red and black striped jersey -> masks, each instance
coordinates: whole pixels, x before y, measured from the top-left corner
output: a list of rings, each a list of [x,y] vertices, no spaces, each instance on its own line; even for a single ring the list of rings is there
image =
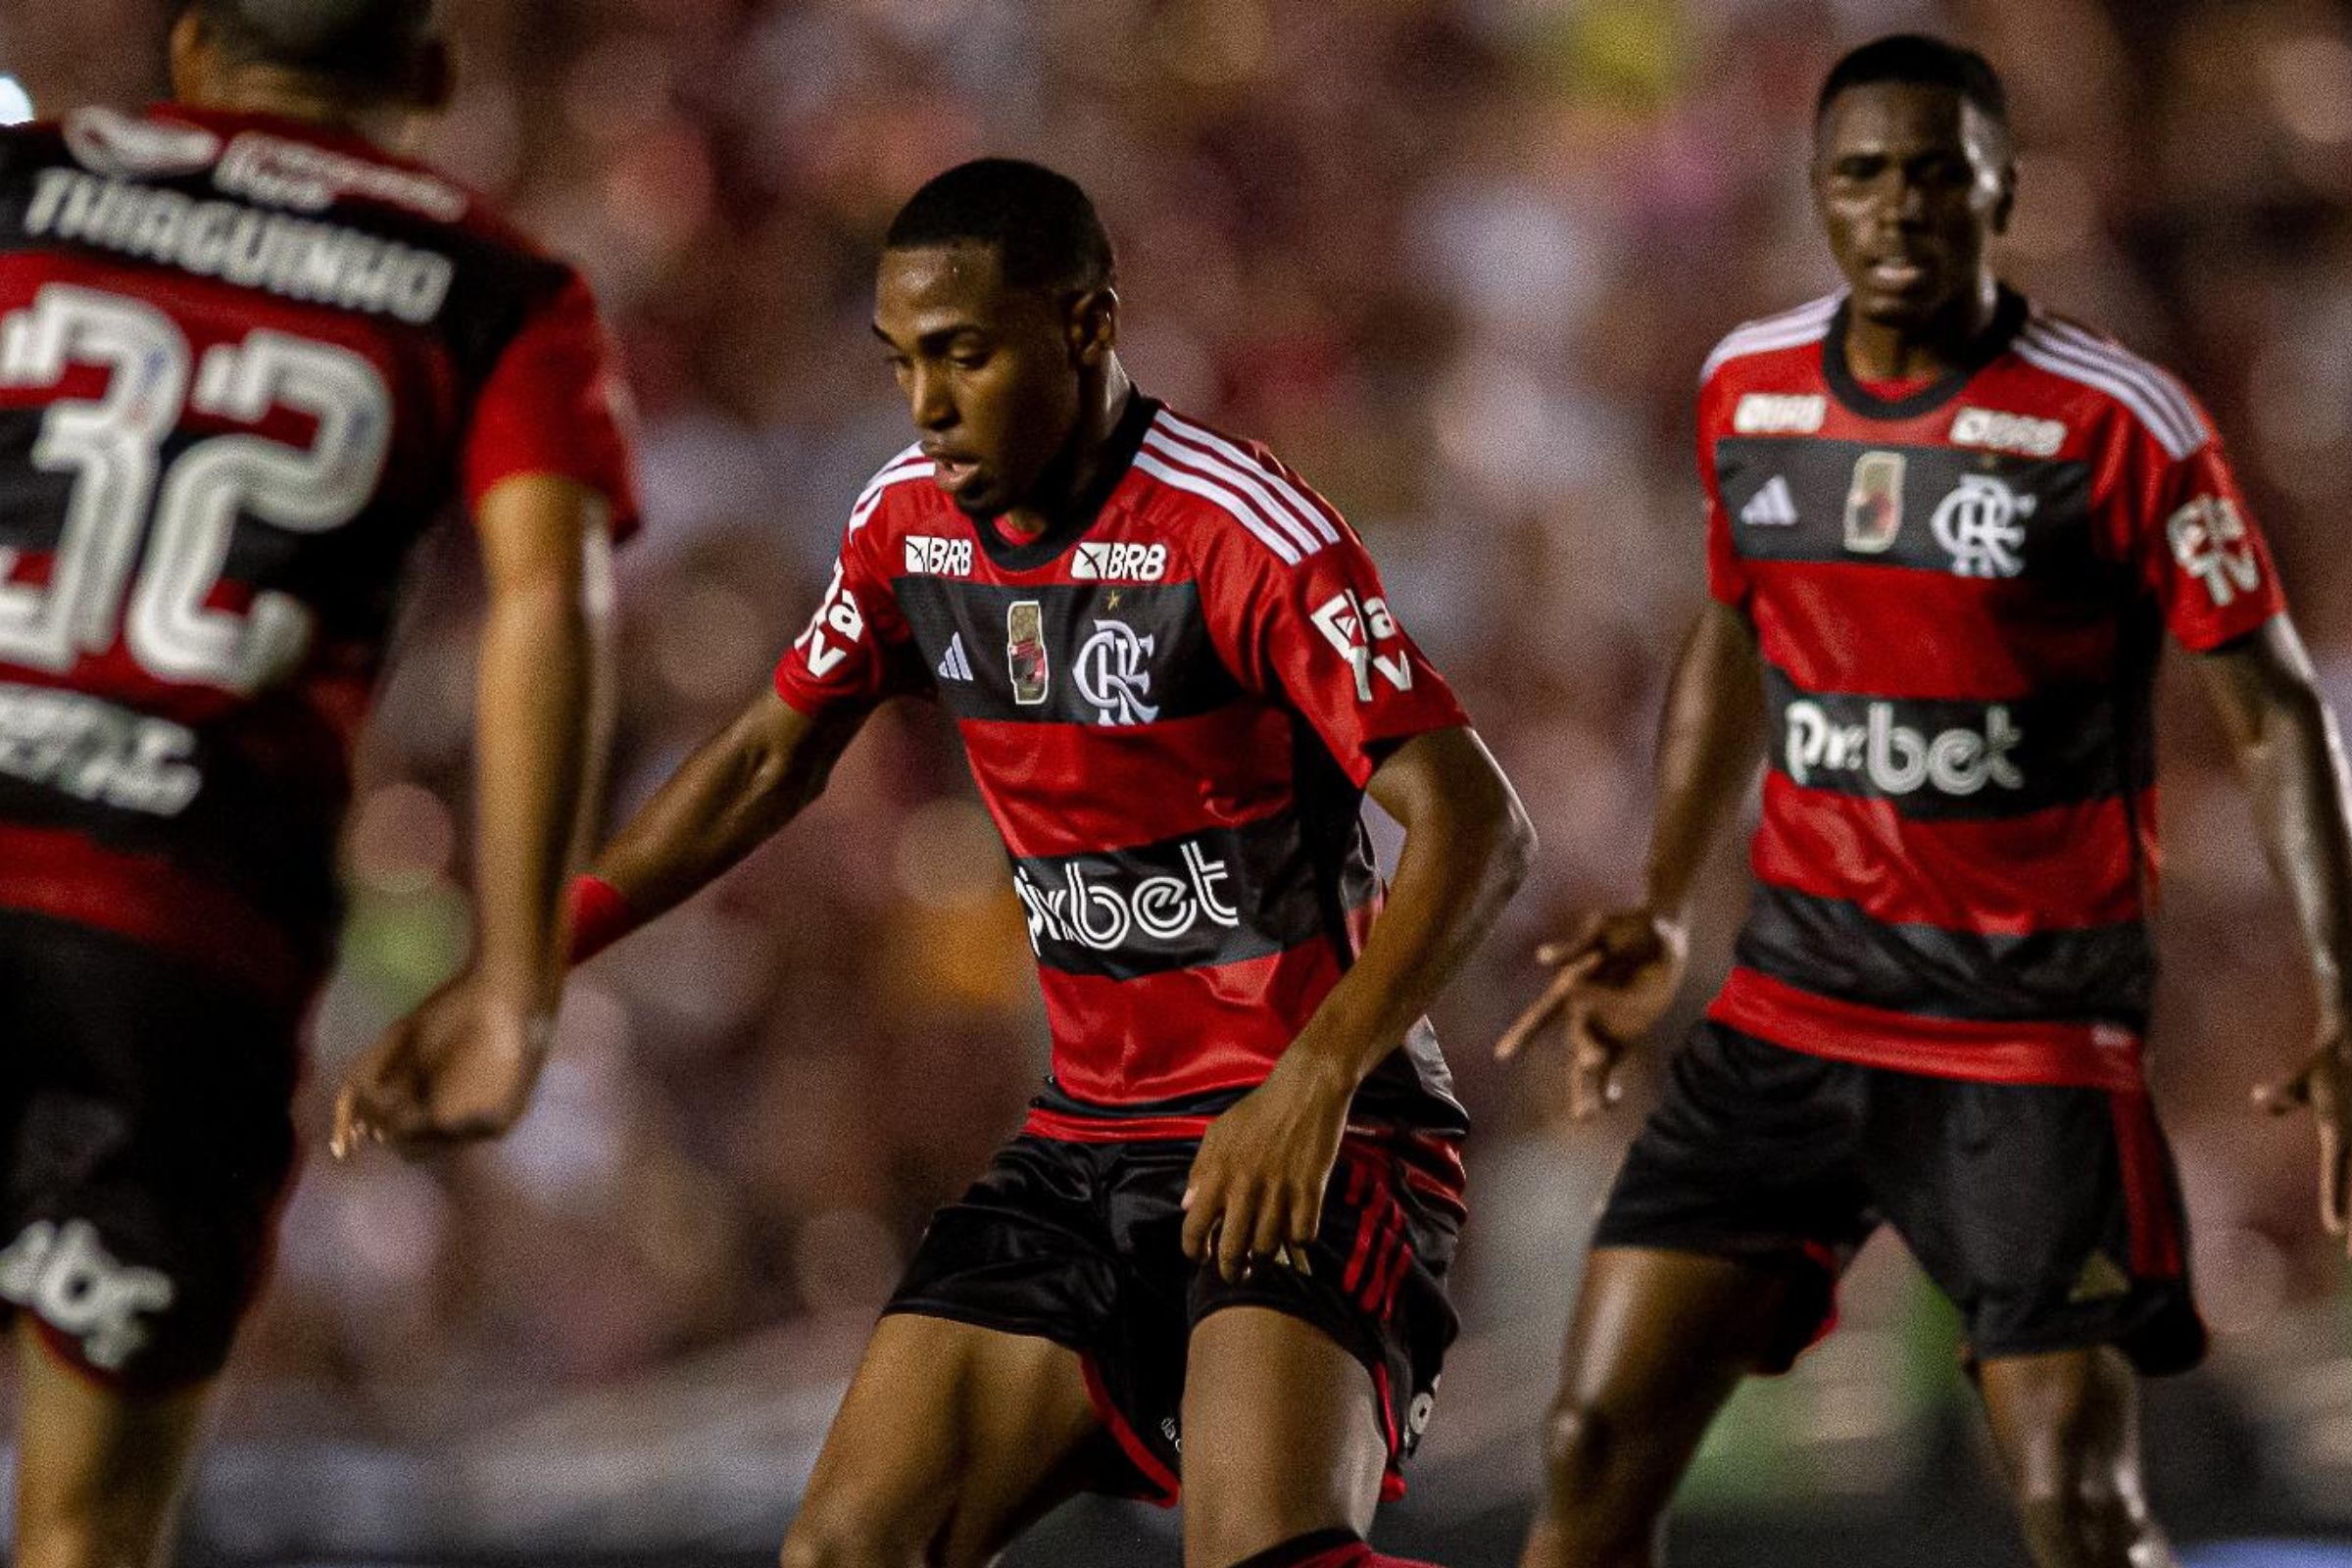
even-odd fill
[[[2136,1088],[2154,970],[2146,922],[2156,864],[2151,696],[2163,636],[2206,652],[2252,632],[2283,608],[2276,573],[2204,410],[2171,375],[2097,334],[2005,293],[1995,324],[1968,362],[1934,384],[1883,396],[1849,374],[1839,297],[1740,328],[1709,359],[1697,413],[1713,596],[1746,614],[1759,638],[1770,722],[1762,820],[1752,846],[1757,896],[1714,1017],[1799,1051],[1913,1071],[1995,1081]]]
[[[1053,1072],[1029,1125],[1047,1136],[1116,1139],[1198,1136],[1209,1116],[1260,1082],[1356,955],[1382,895],[1359,813],[1363,788],[1386,752],[1415,734],[1467,723],[1450,690],[1396,622],[1369,555],[1338,513],[1261,447],[1228,438],[1135,395],[1115,436],[1116,475],[1065,523],[1019,545],[958,511],[932,481],[932,464],[911,448],[885,466],[855,504],[825,602],[775,671],[783,700],[811,716],[909,693],[933,696],[955,716],[978,789],[1004,841],[1038,964],[1053,1036]],[[1357,1119],[1410,1131],[1459,1133],[1465,1123],[1426,1022],[1366,1081]]]
[[[573,476],[606,494],[621,530],[634,520],[632,480],[607,340],[584,283],[432,171],[309,123],[163,105],[137,117],[98,109],[0,133],[0,906],[101,927],[192,957],[276,993],[299,994],[323,968],[335,927],[334,846],[348,793],[349,751],[383,651],[396,582],[415,540],[451,504],[525,472]]]

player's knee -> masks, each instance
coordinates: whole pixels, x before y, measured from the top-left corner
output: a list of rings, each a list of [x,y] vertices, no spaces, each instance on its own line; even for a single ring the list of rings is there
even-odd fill
[[[1594,1406],[1563,1399],[1552,1406],[1545,1421],[1543,1449],[1545,1471],[1555,1490],[1584,1495],[1604,1491],[1612,1468],[1622,1461],[1612,1420]]]

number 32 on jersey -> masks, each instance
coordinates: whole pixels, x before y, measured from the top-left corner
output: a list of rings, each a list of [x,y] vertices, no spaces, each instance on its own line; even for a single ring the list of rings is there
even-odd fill
[[[49,284],[28,305],[0,320],[0,387],[56,387],[74,364],[110,371],[102,397],[50,403],[31,453],[37,468],[75,475],[46,584],[11,582],[21,551],[0,546],[0,661],[62,674],[85,655],[105,652],[120,634],[141,667],[161,679],[253,694],[300,662],[312,636],[313,614],[297,598],[264,589],[242,615],[208,605],[228,561],[232,531],[243,514],[292,532],[322,533],[349,523],[368,504],[382,473],[391,436],[390,396],[373,365],[349,350],[266,328],[195,356],[184,332],[163,312],[132,298],[72,285]],[[315,417],[317,430],[306,450],[242,432],[200,439],[164,466],[162,449],[186,413],[250,424],[280,407]]]

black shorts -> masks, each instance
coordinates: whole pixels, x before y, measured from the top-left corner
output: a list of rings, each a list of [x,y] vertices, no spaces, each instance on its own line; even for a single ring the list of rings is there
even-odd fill
[[[1047,1338],[1080,1354],[1091,1398],[1126,1457],[1129,1473],[1102,1490],[1171,1504],[1178,1493],[1179,1416],[1191,1327],[1219,1308],[1270,1306],[1311,1324],[1355,1357],[1372,1375],[1390,1448],[1387,1496],[1401,1494],[1398,1466],[1416,1446],[1430,1416],[1444,1353],[1458,1328],[1444,1283],[1458,1238],[1459,1207],[1388,1149],[1350,1137],[1333,1173],[1306,1273],[1261,1261],[1248,1280],[1231,1284],[1182,1253],[1180,1202],[1198,1142],[1172,1141],[1088,1144],[1024,1135],[1005,1147],[961,1200],[937,1211],[887,1311],[941,1317],[1007,1333]]]
[[[2085,1088],[2002,1085],[1918,1075],[1813,1056],[1706,1022],[1674,1060],[1664,1100],[1632,1147],[1608,1200],[1592,1245],[1698,1252],[1788,1270],[1794,1286],[1765,1370],[1783,1370],[1833,1323],[1836,1279],[1880,1221],[1888,1222],[1965,1318],[1970,1355],[1977,1360],[2114,1344],[2150,1375],[2186,1370],[2202,1359],[2207,1339],[2187,1280],[2184,1215],[2170,1156],[2147,1096]]]
[[[299,1067],[298,1015],[286,1003],[259,1004],[177,962],[113,935],[37,917],[0,911],[0,1310],[31,1313],[49,1346],[70,1362],[111,1384],[155,1390],[195,1382],[218,1372],[267,1261],[276,1209],[295,1161],[290,1103]]]

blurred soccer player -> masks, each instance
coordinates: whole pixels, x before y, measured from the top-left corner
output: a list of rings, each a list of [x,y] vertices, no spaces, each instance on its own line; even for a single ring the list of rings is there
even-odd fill
[[[1827,1323],[1838,1271],[1884,1219],[1962,1310],[1978,1382],[2034,1557],[2043,1566],[2169,1563],[2140,1484],[2134,1374],[2183,1370],[2203,1354],[2173,1170],[2145,1090],[2140,1055],[2153,979],[2146,916],[2154,874],[2151,682],[2168,630],[2222,717],[2297,912],[2318,1000],[2318,1050],[2273,1097],[2318,1115],[2326,1223],[2344,1231],[2352,879],[2341,755],[2267,555],[2204,412],[2168,373],[2000,286],[1985,254],[2009,217],[2014,178],[2001,84],[1977,54],[1908,35],[1866,45],[1835,68],[1820,97],[1813,191],[1845,291],[1732,333],[1707,362],[1697,416],[1713,599],[1680,656],[1662,725],[1658,810],[1643,900],[1546,951],[1559,975],[1501,1050],[1564,1021],[1577,1113],[1607,1103],[1621,1053],[1659,1018],[1681,978],[1690,885],[1711,839],[1768,761],[1753,863],[1760,886],[1729,978],[1627,1159],[1597,1230],[1545,1443],[1546,1494],[1524,1562],[1532,1568],[1652,1562],[1665,1504],[1704,1431],[1741,1375],[1782,1369]]]
[[[919,434],[857,498],[825,599],[761,698],[693,756],[601,856],[574,900],[583,950],[672,906],[734,863],[811,802],[864,716],[887,698],[919,693],[949,709],[1011,859],[1054,1032],[1054,1071],[1021,1133],[963,1199],[939,1212],[864,1355],[782,1553],[792,1568],[986,1563],[1023,1527],[1082,1489],[1184,1500],[1190,1565],[1378,1563],[1360,1539],[1385,1483],[1421,1432],[1453,1322],[1444,1284],[1462,1211],[1457,1146],[1465,1124],[1422,1011],[1517,883],[1531,840],[1516,801],[1444,682],[1398,626],[1363,545],[1333,510],[1264,450],[1218,435],[1137,392],[1119,362],[1111,248],[1079,188],[1036,165],[984,160],[939,175],[893,221],[879,269],[875,324]],[[1386,910],[1357,812],[1367,792],[1406,827]]]
[[[420,1145],[502,1130],[535,1078],[556,993],[555,929],[579,784],[608,528],[630,517],[626,452],[612,416],[604,342],[583,284],[428,170],[382,150],[444,96],[447,70],[425,0],[200,0],[172,34],[173,103],[134,116],[94,109],[0,133],[0,1032],[12,1049],[1,1107],[0,1296],[18,1315],[24,1377],[15,1561],[43,1568],[143,1564],[161,1556],[212,1381],[261,1275],[295,1150],[290,1115],[299,1021],[328,963],[339,922],[333,869],[352,738],[378,669],[397,575],[413,542],[462,488],[478,523],[490,598],[482,644],[475,958],[375,1055],[345,1129]]]

